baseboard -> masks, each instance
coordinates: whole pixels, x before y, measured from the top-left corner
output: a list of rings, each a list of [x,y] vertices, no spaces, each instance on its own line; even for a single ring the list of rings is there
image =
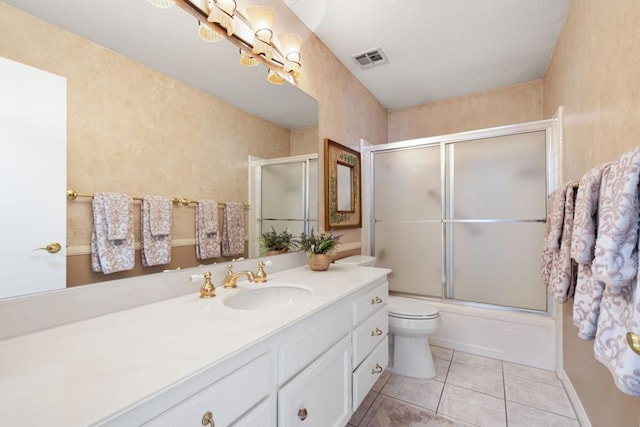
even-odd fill
[[[581,427],[592,427],[592,426],[584,408],[570,379],[563,368],[561,368],[556,371],[558,377],[562,383],[565,389],[573,407],[578,421]]]
[[[473,354],[501,360],[503,359],[503,351],[497,349],[476,345],[454,340],[433,336],[429,336],[429,343],[436,346]]]

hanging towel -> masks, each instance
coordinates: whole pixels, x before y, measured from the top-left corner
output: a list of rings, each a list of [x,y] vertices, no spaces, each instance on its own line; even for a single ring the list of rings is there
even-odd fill
[[[640,334],[640,292],[638,288],[638,282],[637,277],[625,286],[611,286],[607,283],[603,294],[594,345],[594,351],[596,359],[605,365],[609,370],[617,387],[623,392],[632,396],[640,397],[640,356],[632,350],[626,339],[627,332]]]
[[[638,204],[638,186],[640,175],[640,146],[620,156],[609,167],[609,179],[601,187],[598,226],[594,260],[592,267],[593,274],[608,286],[621,288],[627,286],[631,280],[635,279],[638,271],[638,217],[639,213]]]
[[[556,301],[563,303],[573,294],[577,267],[571,260],[571,243],[573,224],[575,192],[577,181],[571,181],[549,196],[551,206],[548,205],[547,230],[543,252],[543,266],[542,277]]]
[[[147,196],[143,197],[141,208],[142,213],[141,218],[141,253],[142,263],[144,267],[171,263],[171,236],[172,214],[172,204],[170,199],[158,196]]]
[[[198,259],[204,259],[220,257],[220,238],[218,228],[218,205],[215,201],[209,200],[200,200],[196,206],[196,254]]]
[[[225,207],[223,219],[222,253],[226,256],[234,256],[244,254],[245,246],[245,227],[244,206],[242,203],[232,202],[228,202]]]
[[[96,193],[93,197],[93,212],[94,222],[91,240],[91,258],[93,271],[100,272],[107,274],[115,272],[133,269],[135,260],[134,249],[133,202],[130,196],[118,193]]]
[[[571,249],[572,258],[578,263],[577,279],[573,307],[573,323],[578,329],[578,335],[581,339],[588,340],[595,338],[602,294],[604,289],[604,283],[592,276],[591,266],[594,256],[596,238],[599,195],[602,181],[606,179],[610,163],[600,166],[592,169],[584,175],[580,181],[579,188],[577,193]]]

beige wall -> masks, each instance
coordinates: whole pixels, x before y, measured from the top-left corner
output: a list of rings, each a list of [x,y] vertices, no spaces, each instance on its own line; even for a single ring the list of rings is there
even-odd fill
[[[389,112],[388,133],[390,142],[394,142],[499,126],[538,120],[543,119],[542,103],[543,99],[542,90],[542,81],[538,80],[520,84],[472,94],[443,100],[406,108]]]
[[[318,144],[319,138],[318,131],[318,127],[307,127],[309,128],[292,129],[290,135],[290,155],[293,156],[298,155],[318,153]]]
[[[612,159],[640,143],[640,107],[640,33],[637,28],[640,18],[640,2],[633,0],[621,0],[611,4],[597,0],[573,0],[568,17],[544,79],[544,116],[550,118],[559,105],[565,106],[563,180],[577,179],[590,168]],[[593,358],[593,343],[580,340],[571,321],[571,302],[564,306],[564,367],[586,410],[592,425],[596,427],[622,426],[640,426],[640,399],[625,395],[616,388],[607,369]]]

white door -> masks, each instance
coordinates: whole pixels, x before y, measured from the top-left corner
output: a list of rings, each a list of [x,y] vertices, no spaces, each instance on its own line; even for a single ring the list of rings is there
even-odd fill
[[[66,79],[32,67],[0,57],[0,178],[3,182],[0,186],[0,265],[2,269],[0,283],[0,298],[64,288],[66,281]],[[52,253],[46,250],[33,250],[49,246]],[[56,243],[61,248],[55,253]]]

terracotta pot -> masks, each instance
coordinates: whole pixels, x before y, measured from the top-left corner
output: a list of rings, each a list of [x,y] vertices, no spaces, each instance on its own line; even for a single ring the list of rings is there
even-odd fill
[[[265,252],[265,256],[270,256],[284,254],[288,252],[285,250],[270,250],[272,251],[267,251]]]
[[[326,271],[329,267],[332,261],[331,257],[329,255],[321,254],[316,254],[309,258],[308,259],[308,264],[312,270],[317,271]]]

